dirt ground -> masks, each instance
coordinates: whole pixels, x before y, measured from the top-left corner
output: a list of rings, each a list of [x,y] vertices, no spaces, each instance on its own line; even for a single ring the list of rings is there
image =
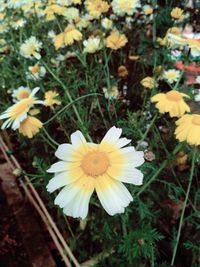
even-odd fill
[[[21,234],[19,231],[15,217],[12,211],[7,202],[6,197],[3,191],[1,186],[2,182],[0,182],[0,267],[30,267],[29,259],[26,250],[24,250]]]

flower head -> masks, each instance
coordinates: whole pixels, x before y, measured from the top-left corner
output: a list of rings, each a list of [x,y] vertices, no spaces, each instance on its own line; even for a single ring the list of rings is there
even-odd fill
[[[144,5],[143,7],[143,11],[145,15],[151,15],[153,12],[154,11],[152,6],[148,5]]]
[[[154,88],[157,84],[154,78],[149,76],[145,77],[145,78],[140,81],[142,82],[140,82],[143,87],[150,89]]]
[[[140,1],[138,0],[113,0],[111,4],[113,9],[113,12],[118,15],[121,16],[125,16],[123,15],[127,14],[131,16],[135,12],[136,8],[140,6]]]
[[[106,1],[100,0],[86,0],[85,2],[86,8],[90,15],[94,18],[98,18],[100,17],[102,13],[106,13],[109,9],[109,5]]]
[[[190,107],[186,104],[183,98],[184,97],[189,97],[189,96],[183,93],[179,93],[179,92],[175,90],[172,90],[166,93],[161,93],[157,94],[151,98],[151,102],[157,102],[156,107],[158,108],[160,113],[165,113],[169,112],[170,117],[181,117],[185,112],[189,112],[190,111]]]
[[[109,49],[110,48],[114,50],[117,50],[125,46],[128,41],[128,40],[124,34],[120,34],[117,30],[113,30],[115,31],[112,31],[110,35],[107,37],[105,43],[106,41],[106,45]]]
[[[76,41],[80,41],[82,38],[82,36],[81,32],[76,29],[74,25],[70,24],[65,28],[64,32],[57,35],[54,40],[54,44],[56,48],[57,49],[58,49],[63,46],[71,45],[72,44]]]
[[[84,40],[83,42],[84,48],[83,52],[88,53],[94,53],[102,48],[101,39],[98,37],[89,37],[89,39],[88,40]]]
[[[177,127],[175,131],[176,139],[177,139],[182,142],[183,141],[185,141],[191,145],[200,145],[200,115],[198,114],[187,114],[185,115],[184,115],[177,121],[176,122]]]
[[[79,217],[84,218],[87,216],[90,197],[95,190],[102,205],[108,214],[112,215],[124,212],[124,210],[133,199],[131,195],[122,182],[138,185],[142,185],[143,174],[135,168],[143,164],[144,160],[142,151],[135,151],[134,147],[130,146],[125,148],[121,148],[131,142],[125,138],[120,138],[122,130],[113,126],[106,134],[100,144],[87,143],[84,137],[80,131],[77,131],[71,135],[71,140],[72,144],[63,144],[59,146],[55,154],[60,160],[60,161],[52,165],[48,172],[56,174],[49,182],[47,186],[47,191],[52,192],[62,187],[64,187],[57,196],[54,203],[60,206],[65,214],[74,217]]]
[[[173,69],[169,69],[169,70],[163,72],[163,78],[168,82],[171,84],[178,81],[178,80],[180,76],[180,71],[178,70]]]
[[[103,28],[107,30],[112,28],[113,24],[112,20],[107,18],[103,18],[101,21],[101,24]]]
[[[29,72],[27,74],[27,78],[34,80],[39,80],[40,78],[44,77],[46,73],[46,69],[42,66],[38,65],[40,64],[34,64],[36,65],[31,66],[28,68]]]
[[[127,68],[125,67],[127,66],[122,65],[118,67],[118,76],[122,78],[126,78],[127,77],[129,73]]]
[[[28,58],[33,58],[33,57],[39,60],[41,57],[40,53],[39,55],[40,48],[41,50],[42,43],[37,40],[36,37],[32,36],[30,38],[25,41],[25,43],[23,43],[20,47],[20,53],[23,57]]]
[[[106,99],[111,99],[109,100],[113,99],[117,99],[119,96],[119,91],[117,87],[118,86],[113,86],[109,89],[108,89],[104,87],[103,89],[104,95]]]
[[[42,124],[43,125],[41,121],[36,118],[32,116],[27,116],[27,118],[20,123],[19,129],[18,129],[21,134],[28,137],[28,138],[32,138],[35,134],[39,132],[40,128],[42,128]]]
[[[184,15],[183,12],[185,11],[180,8],[176,7],[174,8],[173,8],[170,14],[171,14],[171,17],[177,20],[181,20],[180,21],[184,19]]]
[[[32,106],[35,104],[43,104],[43,101],[37,100],[37,98],[35,98],[35,94],[37,93],[40,88],[39,87],[35,87],[37,88],[34,88],[28,98],[25,98],[10,107],[0,115],[0,119],[7,119],[2,125],[2,129],[8,128],[11,126],[12,129],[15,130],[19,128],[21,122],[27,118],[27,114]]]
[[[55,4],[50,4],[52,5],[47,5],[44,11],[45,17],[46,15],[46,20],[49,21],[53,20],[57,17],[55,17],[56,13],[58,15],[64,15],[64,13],[65,13],[67,9],[66,7]]]
[[[21,100],[29,97],[31,93],[31,91],[29,87],[20,86],[18,89],[14,90],[13,91],[12,95],[14,103],[15,102],[17,102]]]
[[[12,25],[15,30],[16,28],[16,30],[23,27],[26,23],[26,19],[25,21],[22,17],[21,19],[16,20],[18,21],[13,21]]]
[[[45,106],[53,107],[55,105],[60,105],[61,103],[61,101],[57,100],[56,97],[60,95],[55,91],[50,90],[46,92],[45,93]]]
[[[72,21],[77,19],[78,17],[79,19],[79,10],[77,8],[73,7],[69,7],[64,13],[65,18],[71,23]]]

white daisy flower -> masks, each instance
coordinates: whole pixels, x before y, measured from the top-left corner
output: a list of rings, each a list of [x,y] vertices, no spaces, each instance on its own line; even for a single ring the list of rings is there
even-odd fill
[[[194,98],[195,103],[196,102],[200,102],[200,89],[196,89],[194,91],[193,89]]]
[[[200,76],[197,76],[195,82],[195,83],[200,84]]]
[[[72,0],[57,0],[55,1],[57,5],[58,4],[62,6],[68,6],[72,4]]]
[[[38,91],[41,88],[37,87],[33,89],[29,97],[24,99],[23,99],[12,106],[10,107],[0,115],[0,119],[8,119],[2,124],[1,129],[9,128],[10,127],[14,130],[18,129],[20,127],[20,123],[27,118],[27,114],[31,107],[35,104],[44,104],[44,101],[37,100],[37,99],[35,96],[35,95]]]
[[[119,91],[117,87],[118,86],[113,86],[109,89],[104,87],[103,90],[105,98],[110,100],[115,99],[117,99],[119,96]]]
[[[13,103],[14,101],[15,103],[21,100],[29,97],[31,93],[31,91],[29,87],[20,86],[18,89],[14,90],[13,91],[12,95],[13,99]]]
[[[89,37],[89,39],[83,41],[84,50],[82,51],[85,53],[94,53],[102,48],[102,46],[101,41],[99,37]]]
[[[62,208],[65,214],[76,218],[80,217],[83,219],[87,216],[90,197],[95,190],[103,207],[110,216],[119,213],[123,213],[125,209],[133,199],[129,192],[122,182],[128,183],[136,185],[141,185],[143,181],[143,173],[136,168],[144,163],[144,155],[142,151],[135,151],[133,146],[122,148],[132,141],[125,138],[120,138],[122,131],[120,128],[112,127],[106,134],[100,144],[87,143],[84,137],[80,131],[77,131],[71,135],[71,140],[72,144],[60,144],[55,154],[60,161],[52,165],[50,169],[46,171],[50,173],[55,173],[55,176],[48,182],[47,189],[50,193],[62,187],[63,187],[55,199],[54,203]]]
[[[40,78],[44,77],[46,73],[46,69],[42,66],[38,65],[40,64],[36,64],[33,66],[31,66],[28,68],[29,72],[27,74],[27,78],[30,79],[35,80],[39,80]]]
[[[6,9],[7,5],[5,0],[0,0],[0,12],[4,12]]]
[[[32,36],[30,38],[25,41],[25,43],[23,43],[20,47],[20,53],[23,57],[28,58],[33,58],[33,57],[39,60],[41,57],[40,53],[39,52],[42,46],[42,43],[37,40],[36,37]]]
[[[63,15],[64,15],[64,16],[70,23],[74,20],[76,20],[79,16],[79,10],[77,8],[73,7],[68,7],[70,8],[67,8]]]
[[[7,7],[9,8],[13,8],[14,9],[22,7],[25,3],[25,1],[21,0],[8,0],[7,3]]]
[[[40,2],[40,0],[8,0],[7,3],[7,7],[10,8],[11,8],[15,9],[20,8],[26,5],[29,5],[35,3]]]
[[[174,69],[170,69],[166,71],[164,71],[162,76],[165,80],[171,84],[175,82],[177,82],[180,77],[180,71]]]
[[[23,27],[26,23],[26,19],[25,21],[22,17],[21,19],[16,20],[18,21],[13,21],[12,26],[15,30],[16,30]]]
[[[136,8],[140,7],[140,1],[138,0],[113,0],[111,4],[113,9],[113,12],[119,16],[125,16],[123,15],[128,14],[130,17],[135,12]]]
[[[49,39],[52,39],[50,40],[54,41],[56,34],[53,30],[51,30],[47,33],[49,34],[47,35]]]
[[[101,21],[101,24],[103,28],[107,30],[112,28],[113,24],[112,20],[107,18],[103,18]]]

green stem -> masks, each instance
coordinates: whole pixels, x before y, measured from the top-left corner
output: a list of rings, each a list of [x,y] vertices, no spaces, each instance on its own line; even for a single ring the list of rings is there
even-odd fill
[[[179,77],[173,89],[173,90],[177,90],[177,89],[182,78],[184,73],[184,68],[181,72]]]
[[[43,131],[47,137],[48,139],[52,143],[52,145],[54,148],[57,148],[59,146],[59,143],[57,143],[57,142],[51,138],[51,136],[48,133],[44,127],[42,128]],[[56,145],[54,146],[54,145]],[[56,147],[55,147],[56,146]]]
[[[193,149],[192,158],[192,164],[190,174],[189,181],[187,189],[186,196],[184,201],[181,215],[179,224],[177,236],[175,241],[175,245],[173,250],[173,254],[171,262],[171,266],[175,265],[174,264],[175,259],[177,251],[177,250],[179,243],[183,222],[185,211],[188,200],[191,187],[194,174],[195,163],[196,157],[196,148]]]
[[[90,93],[92,94],[88,94],[80,97],[74,100],[70,103],[66,105],[61,109],[53,116],[48,120],[44,123],[42,124],[45,125],[47,124],[56,118],[58,117],[56,116],[58,116],[68,108],[74,104],[76,102],[87,97],[100,95],[101,97],[102,95],[103,94],[95,93]]]
[[[108,64],[111,56],[112,50],[108,56],[107,56],[105,48],[103,51],[105,63],[105,65],[104,65],[106,77],[107,87],[108,90],[111,90],[110,75],[110,71],[109,66]]]
[[[136,151],[139,147],[141,142],[142,143],[145,139],[153,124],[157,117],[157,113],[153,118],[150,124],[143,135],[142,134],[142,138],[136,147]]]
[[[146,184],[144,184],[140,190],[136,195],[138,198],[142,192],[143,193],[146,189],[157,177],[166,166],[172,158],[180,149],[182,145],[180,144],[173,150],[172,155],[172,156],[164,161],[163,162],[160,167],[149,180]]]
[[[75,105],[74,106],[74,102],[67,88],[60,78],[55,74],[43,60],[41,60],[41,62],[53,77],[62,87],[64,89],[69,101],[72,105],[72,107],[79,123],[82,130],[83,129],[85,133],[85,127],[83,122]],[[87,138],[92,142],[92,139],[88,133],[86,133]]]

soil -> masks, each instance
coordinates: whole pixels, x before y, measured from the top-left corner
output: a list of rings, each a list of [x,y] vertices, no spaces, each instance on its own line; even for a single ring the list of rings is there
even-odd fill
[[[6,163],[3,162],[3,158],[0,154],[0,267],[42,267],[44,266],[53,267],[57,266],[53,258],[50,250],[48,246],[48,235],[41,227],[41,222],[34,209],[29,203],[21,191],[15,177],[11,173],[10,166]]]
[[[5,194],[2,189],[2,182],[0,182],[0,212],[1,210],[0,217],[0,267],[30,267],[29,258],[25,249],[24,249],[20,231],[19,231],[15,217],[12,211],[7,202]]]

